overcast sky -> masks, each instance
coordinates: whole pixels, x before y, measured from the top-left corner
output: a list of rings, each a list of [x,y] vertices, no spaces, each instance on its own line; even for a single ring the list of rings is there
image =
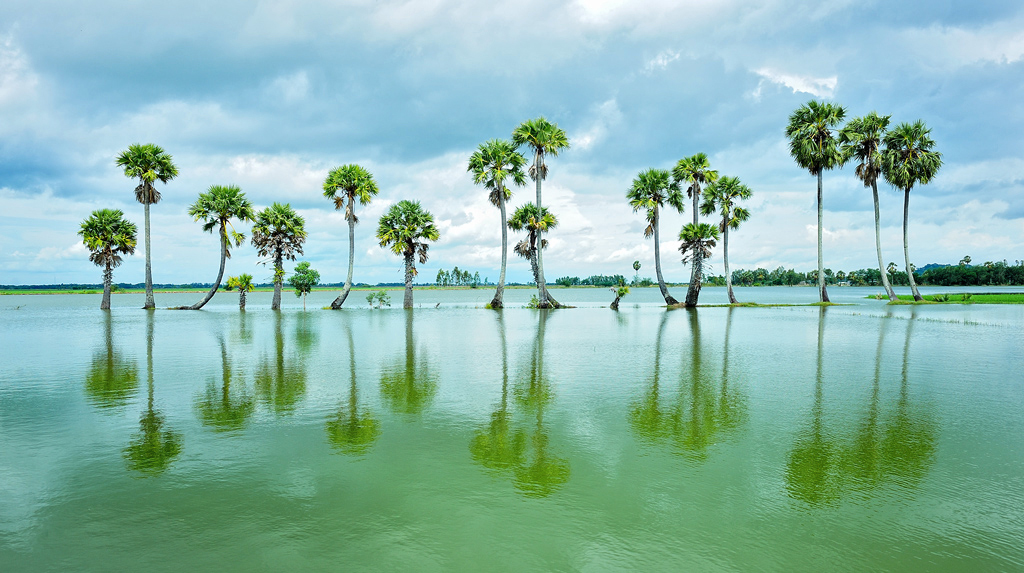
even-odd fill
[[[164,199],[152,208],[153,276],[157,283],[210,282],[216,277],[218,240],[187,216],[188,205],[211,184],[238,184],[259,209],[275,201],[290,202],[307,220],[306,256],[326,282],[343,281],[347,264],[347,229],[342,216],[322,194],[322,181],[331,167],[357,162],[373,172],[382,193],[357,215],[356,282],[401,282],[401,260],[374,242],[377,219],[401,198],[418,200],[435,215],[441,232],[419,279],[430,283],[440,267],[460,266],[496,281],[500,259],[500,215],[465,171],[469,154],[484,140],[508,136],[520,121],[543,115],[567,131],[572,148],[551,160],[543,198],[560,220],[545,256],[546,275],[632,274],[632,260],[640,259],[644,276],[653,276],[653,244],[643,238],[644,215],[632,213],[624,196],[634,175],[648,167],[671,168],[679,158],[704,151],[721,174],[737,176],[754,190],[751,219],[729,238],[733,268],[815,267],[815,180],[789,157],[783,132],[789,113],[812,98],[838,102],[854,117],[874,110],[900,121],[925,120],[945,161],[935,181],[911,192],[910,250],[914,263],[1024,259],[1024,10],[1019,1],[970,2],[652,1],[306,1],[59,2],[6,0],[0,6],[0,284],[99,282],[101,277],[75,233],[94,208],[119,208],[142,229],[143,209],[113,158],[131,143],[157,143],[173,155],[181,176],[160,188]],[[848,168],[824,174],[825,267],[852,270],[875,265],[871,196]],[[880,187],[885,261],[902,261],[902,196],[883,183]],[[663,217],[663,264],[667,281],[686,281],[675,240],[690,211]],[[250,245],[235,250],[226,274],[252,273],[259,282],[271,279]],[[144,281],[142,238],[138,250],[114,275],[119,282]],[[529,281],[529,265],[510,253],[509,280]],[[532,188],[517,190],[512,206],[531,200]],[[721,273],[720,248],[713,258],[713,272]]]

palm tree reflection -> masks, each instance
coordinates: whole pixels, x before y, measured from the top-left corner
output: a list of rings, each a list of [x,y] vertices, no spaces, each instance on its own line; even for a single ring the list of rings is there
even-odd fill
[[[279,415],[291,413],[305,394],[307,376],[301,354],[296,360],[286,363],[284,353],[284,336],[282,330],[282,317],[280,313],[275,313],[273,318],[275,326],[275,352],[273,360],[264,357],[256,371],[255,380],[256,391],[260,399],[267,404]],[[300,339],[305,336],[300,334],[295,338]],[[300,350],[304,349],[300,344]]]
[[[140,431],[133,436],[129,444],[122,452],[129,468],[150,475],[157,475],[163,472],[182,451],[182,435],[170,429],[164,429],[165,418],[154,406],[153,338],[154,323],[153,311],[147,311],[147,383],[148,393],[147,408],[140,418]]]
[[[349,370],[350,386],[347,404],[338,409],[337,415],[326,422],[325,428],[330,444],[340,452],[345,454],[358,455],[366,453],[380,435],[380,423],[372,414],[364,409],[360,411],[358,404],[358,393],[356,377],[356,365],[355,352],[350,317],[345,315],[345,322],[349,353]]]
[[[136,393],[139,381],[138,368],[134,361],[127,359],[116,350],[113,344],[112,329],[112,318],[110,313],[104,313],[105,347],[96,351],[86,374],[85,387],[87,398],[92,404],[100,408],[106,409],[124,406]]]
[[[231,391],[231,384],[235,377],[228,358],[226,346],[222,335],[219,339],[222,361],[221,383],[219,390],[213,379],[209,380],[204,394],[200,395],[196,401],[196,408],[201,423],[219,432],[229,432],[243,429],[248,422],[255,409],[255,401],[246,391],[245,386],[236,383],[235,391]]]
[[[384,399],[395,413],[404,414],[419,414],[430,404],[436,392],[436,379],[425,360],[417,361],[413,336],[413,310],[405,308],[405,354],[404,358],[382,372],[380,388]]]
[[[508,359],[506,333],[503,311],[498,310],[495,314],[497,318],[502,352],[502,394],[499,406],[490,416],[490,421],[488,425],[476,431],[470,445],[471,458],[488,470],[500,474],[513,471],[524,460],[526,445],[526,435],[522,429],[513,426],[513,417],[508,406]]]

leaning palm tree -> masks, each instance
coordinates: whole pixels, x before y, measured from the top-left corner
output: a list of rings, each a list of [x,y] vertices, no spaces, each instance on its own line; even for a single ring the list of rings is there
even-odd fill
[[[901,123],[885,135],[881,163],[883,177],[893,186],[904,191],[903,241],[907,275],[915,301],[922,300],[914,279],[912,266],[910,262],[908,246],[908,219],[910,192],[915,184],[927,184],[933,179],[942,164],[941,153],[933,150],[936,142],[929,136],[930,131],[921,120],[911,123]]]
[[[634,212],[645,208],[648,224],[644,232],[645,239],[653,236],[656,268],[656,273],[661,293],[667,305],[675,305],[679,302],[669,294],[663,276],[660,263],[660,237],[659,232],[660,210],[666,203],[680,213],[684,210],[682,195],[677,181],[672,181],[670,171],[657,169],[649,169],[638,173],[626,195]],[[633,264],[637,271],[639,261]]]
[[[132,144],[116,158],[116,165],[123,168],[126,177],[139,180],[139,184],[135,189],[136,200],[144,205],[145,223],[145,243],[146,265],[145,281],[146,296],[144,309],[155,309],[152,281],[150,245],[150,205],[160,202],[161,194],[154,186],[155,181],[166,183],[178,175],[178,170],[172,161],[172,157],[159,146],[152,144]]]
[[[271,309],[280,311],[281,292],[284,275],[283,259],[295,260],[297,256],[303,254],[303,244],[307,236],[304,226],[304,219],[300,216],[287,204],[275,203],[256,214],[251,241],[261,257],[269,257],[274,266],[274,292]]]
[[[716,246],[718,237],[718,227],[707,223],[699,223],[697,224],[686,224],[680,232],[679,238],[682,242],[679,249],[683,256],[682,260],[684,264],[691,263],[696,271],[694,275],[695,279],[691,285],[695,288],[689,289],[685,301],[685,307],[696,307],[704,273],[704,261],[711,257],[711,250]]]
[[[817,228],[818,260],[817,279],[821,302],[828,303],[829,299],[826,291],[822,252],[823,215],[822,198],[822,171],[842,166],[845,161],[844,153],[833,134],[833,130],[842,122],[845,116],[845,108],[836,104],[811,100],[791,114],[785,133],[790,142],[790,153],[800,167],[804,168],[817,178]]]
[[[503,307],[503,293],[506,273],[507,255],[507,232],[506,203],[513,195],[506,185],[506,180],[518,186],[525,185],[525,174],[523,170],[526,160],[516,149],[515,145],[508,141],[494,139],[481,144],[469,159],[468,169],[473,175],[474,183],[483,185],[490,191],[489,199],[492,204],[499,208],[501,215],[502,247],[500,276],[495,294],[488,308],[499,309]]]
[[[252,292],[255,288],[252,282],[253,276],[246,273],[235,277],[229,277],[225,288],[228,292],[237,289],[239,292],[239,310],[245,311],[247,293]]]
[[[559,152],[570,147],[569,141],[564,131],[558,128],[557,124],[552,123],[542,117],[522,122],[512,133],[512,143],[518,147],[526,145],[534,152],[534,159],[529,171],[529,175],[536,183],[536,204],[538,209],[542,209],[542,198],[541,194],[542,182],[546,178],[548,170],[545,161],[545,155],[557,156]],[[539,297],[539,308],[559,307],[557,302],[553,301],[547,291],[543,271],[542,253],[538,249],[537,254],[537,282]]]
[[[752,191],[736,177],[723,177],[708,187],[705,191],[701,209],[702,215],[709,216],[717,211],[722,215],[722,219],[718,226],[718,230],[722,233],[724,266],[729,304],[738,304],[733,292],[729,264],[728,251],[729,229],[737,229],[741,223],[747,220],[750,214],[748,210],[735,204],[738,200],[748,200],[752,195]]]
[[[876,251],[882,284],[890,300],[896,301],[897,297],[891,285],[884,266],[880,242],[880,221],[877,179],[881,172],[880,155],[882,139],[885,135],[891,116],[880,116],[873,111],[863,117],[852,119],[839,133],[839,141],[843,148],[844,154],[857,159],[856,175],[864,184],[872,189],[874,208]]]
[[[535,282],[540,285],[539,262],[539,254],[542,249],[547,247],[548,241],[540,235],[558,226],[557,217],[544,208],[539,211],[534,203],[527,203],[516,210],[508,222],[508,227],[515,231],[526,230],[528,234],[526,239],[518,242],[514,249],[516,253],[530,262]],[[554,307],[561,306],[549,295],[549,306]]]
[[[432,214],[422,208],[419,202],[403,200],[392,206],[387,213],[380,218],[377,235],[381,247],[389,247],[393,253],[404,257],[405,265],[405,291],[403,308],[413,308],[412,280],[417,273],[415,262],[417,255],[421,264],[427,262],[429,245],[425,241],[437,241],[440,236]]]
[[[354,228],[358,220],[355,214],[355,201],[358,200],[361,205],[368,205],[374,196],[378,195],[378,187],[371,174],[361,166],[354,164],[349,164],[334,169],[329,173],[323,184],[324,196],[333,200],[337,210],[345,209],[345,218],[348,222],[349,232],[349,258],[347,278],[342,293],[331,303],[331,308],[336,310],[341,308],[350,292],[352,284],[354,253]]]
[[[202,300],[189,307],[181,307],[182,309],[199,310],[212,299],[219,287],[224,273],[226,261],[231,255],[229,250],[232,242],[239,247],[245,239],[244,234],[236,231],[230,221],[233,217],[243,222],[252,221],[255,217],[252,205],[238,186],[228,186],[212,185],[206,193],[201,193],[195,203],[190,206],[188,213],[198,221],[203,221],[203,230],[212,233],[216,229],[220,239],[220,263],[218,275],[211,288]]]
[[[679,160],[673,170],[674,183],[681,188],[685,185],[688,198],[692,198],[693,208],[693,224],[698,225],[698,201],[702,191],[702,187],[713,183],[718,179],[719,175],[717,171],[711,169],[709,159],[705,153],[699,153]],[[691,277],[687,291],[687,298],[696,298],[693,293],[695,288],[699,289],[698,279],[696,275],[697,271],[694,267],[691,272]]]
[[[109,310],[113,269],[122,263],[122,255],[129,255],[134,253],[137,242],[137,228],[135,224],[124,219],[122,210],[102,209],[94,211],[82,224],[78,234],[83,237],[83,242],[90,252],[89,260],[95,264],[104,268],[103,275],[103,295],[100,310]]]

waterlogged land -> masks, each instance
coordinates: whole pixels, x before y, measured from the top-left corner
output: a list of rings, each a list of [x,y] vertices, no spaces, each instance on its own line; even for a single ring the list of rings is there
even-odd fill
[[[480,310],[471,291],[436,291],[411,312],[399,309],[327,311],[310,297],[311,312],[265,310],[267,293],[255,293],[248,312],[239,314],[226,294],[202,312],[142,311],[131,305],[100,313],[86,296],[11,298],[1,302],[3,367],[0,373],[0,560],[7,570],[325,569],[341,563],[354,570],[1008,570],[1024,568],[1024,444],[1024,404],[1018,374],[1024,366],[1024,316],[1018,306],[888,306],[854,291],[859,306],[662,310],[642,292],[618,314],[600,306],[609,292],[564,290],[575,310],[539,311],[512,306],[501,312]],[[157,298],[159,306],[184,304],[193,293]],[[511,293],[517,306],[530,295]]]

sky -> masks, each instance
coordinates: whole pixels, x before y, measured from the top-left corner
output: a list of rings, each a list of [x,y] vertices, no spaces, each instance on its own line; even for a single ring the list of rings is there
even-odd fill
[[[735,176],[752,189],[751,219],[730,235],[731,268],[816,268],[815,179],[789,157],[784,131],[789,114],[812,98],[844,105],[849,119],[876,110],[896,123],[924,120],[945,162],[934,181],[911,192],[909,239],[913,264],[1024,260],[1024,6],[1017,1],[731,1],[519,0],[490,3],[461,0],[289,1],[64,2],[5,0],[0,6],[0,284],[97,283],[102,279],[76,232],[94,209],[118,208],[142,230],[143,209],[114,158],[131,143],[156,143],[172,154],[181,176],[159,187],[164,199],[152,207],[153,277],[156,283],[213,282],[219,261],[218,240],[187,215],[188,206],[211,185],[239,185],[257,208],[288,201],[305,219],[308,235],[304,256],[327,282],[345,281],[348,226],[321,189],[332,167],[358,162],[374,174],[381,192],[369,206],[357,208],[355,282],[401,282],[402,261],[375,241],[376,222],[389,206],[403,199],[419,200],[436,218],[441,234],[417,280],[431,283],[439,268],[461,267],[496,281],[500,264],[500,215],[467,172],[468,156],[487,139],[508,137],[521,121],[544,115],[567,132],[571,147],[550,160],[543,201],[560,220],[544,256],[546,277],[633,274],[632,261],[641,260],[641,276],[654,276],[654,243],[643,237],[644,215],[632,212],[624,196],[634,177],[647,167],[670,169],[680,158],[704,151],[720,174]],[[826,268],[852,270],[876,265],[871,195],[849,167],[824,173],[824,258]],[[879,184],[884,259],[902,265],[902,193]],[[677,252],[679,228],[693,217],[689,210],[662,216],[662,262],[666,280],[684,282],[690,277]],[[269,282],[272,274],[250,245],[235,249],[225,272]],[[137,252],[115,271],[115,282],[134,283],[145,280],[142,238]],[[509,281],[530,281],[529,264],[509,252]],[[532,200],[533,188],[516,188],[512,207]],[[722,273],[720,245],[711,262],[713,274]]]

